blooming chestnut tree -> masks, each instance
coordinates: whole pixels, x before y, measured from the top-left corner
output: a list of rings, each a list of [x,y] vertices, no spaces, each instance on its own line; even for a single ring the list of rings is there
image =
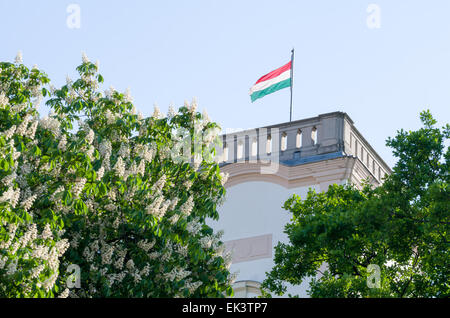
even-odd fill
[[[59,288],[55,283],[59,276],[60,259],[69,245],[67,238],[61,238],[64,232],[62,219],[52,210],[49,195],[53,184],[51,180],[53,172],[49,170],[49,157],[43,150],[47,151],[47,145],[56,142],[53,136],[45,132],[46,121],[40,122],[36,109],[43,95],[48,92],[40,87],[49,82],[47,76],[35,68],[30,70],[22,64],[20,54],[16,59],[16,63],[0,63],[0,297],[53,297]]]
[[[74,81],[67,79],[67,84],[58,89],[40,87],[50,82],[44,74],[35,69],[30,71],[20,63],[2,63],[0,102],[1,116],[12,119],[0,123],[1,160],[0,215],[0,292],[8,296],[130,297],[221,297],[232,294],[231,284],[234,276],[229,273],[230,257],[224,253],[224,245],[220,240],[220,233],[216,233],[204,222],[208,218],[218,219],[216,208],[223,198],[225,179],[215,161],[219,128],[217,124],[210,121],[206,113],[201,114],[196,111],[196,102],[187,103],[176,112],[171,108],[165,118],[156,106],[152,116],[148,118],[136,113],[129,91],[121,93],[111,88],[103,93],[98,90],[103,78],[98,72],[98,65],[90,62],[84,54],[82,63],[77,69],[81,77]],[[49,116],[38,120],[35,99],[48,95],[47,105],[53,109]],[[68,275],[74,265],[80,268],[76,275]],[[9,294],[12,285],[16,286],[16,292]],[[19,95],[11,87],[21,91]]]

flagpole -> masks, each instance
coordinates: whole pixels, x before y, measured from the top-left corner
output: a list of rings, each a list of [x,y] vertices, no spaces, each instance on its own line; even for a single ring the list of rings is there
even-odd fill
[[[294,59],[294,47],[291,51],[291,69],[290,73],[291,79],[290,89],[291,93],[290,102],[290,122],[292,121],[292,117],[293,99],[293,82],[294,78],[293,77]]]

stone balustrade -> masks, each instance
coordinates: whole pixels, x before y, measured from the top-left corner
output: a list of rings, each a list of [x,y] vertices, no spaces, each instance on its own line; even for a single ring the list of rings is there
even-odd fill
[[[391,172],[390,168],[381,158],[358,131],[349,116],[343,112],[332,112],[315,117],[253,129],[230,133],[222,135],[223,149],[220,162],[221,166],[234,163],[248,162],[252,163],[259,162],[276,162],[284,165],[291,166],[317,161],[352,155],[360,160],[376,180],[381,181],[385,175]]]

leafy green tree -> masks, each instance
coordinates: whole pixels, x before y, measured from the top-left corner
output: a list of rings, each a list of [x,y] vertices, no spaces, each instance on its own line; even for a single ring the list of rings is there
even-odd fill
[[[292,213],[292,220],[284,229],[290,239],[288,244],[279,243],[275,249],[275,265],[262,285],[267,294],[271,292],[282,296],[286,291],[286,283],[297,285],[308,277],[312,277],[308,293],[312,297],[450,297],[450,192],[449,185],[450,149],[444,145],[450,136],[450,128],[448,124],[441,129],[435,127],[436,122],[429,111],[423,111],[421,117],[424,127],[416,131],[398,131],[397,137],[387,139],[387,145],[393,148],[393,153],[398,159],[391,175],[387,176],[381,186],[373,188],[368,185],[360,190],[350,185],[331,186],[327,192],[317,193],[311,189],[303,201],[297,194],[285,201],[284,208]]]
[[[219,127],[204,114],[196,113],[196,102],[186,104],[176,113],[172,107],[165,118],[156,106],[153,116],[146,118],[136,113],[129,91],[121,93],[111,88],[102,94],[98,89],[104,78],[98,73],[98,67],[83,54],[83,62],[77,69],[81,77],[74,81],[67,79],[67,84],[58,89],[52,87],[35,89],[37,97],[49,95],[47,104],[52,110],[49,116],[39,119],[33,102],[28,100],[17,101],[11,91],[3,87],[25,87],[30,71],[20,63],[2,63],[2,115],[12,120],[1,122],[0,130],[6,137],[0,140],[13,154],[2,151],[3,183],[8,184],[0,189],[0,194],[11,196],[12,188],[32,196],[33,200],[24,210],[5,199],[0,206],[0,218],[2,222],[0,244],[21,238],[11,230],[20,222],[29,227],[35,224],[51,233],[49,245],[58,245],[57,264],[47,270],[41,269],[39,279],[44,281],[51,280],[43,287],[42,283],[30,281],[31,291],[24,293],[9,293],[12,283],[20,287],[26,275],[33,275],[33,271],[21,265],[23,244],[15,252],[0,245],[0,256],[6,262],[0,269],[0,292],[9,297],[51,296],[90,297],[221,297],[232,294],[229,255],[224,255],[224,246],[218,234],[205,224],[206,218],[219,218],[216,208],[223,198],[225,177],[220,171],[215,161]],[[36,135],[23,143],[17,128],[10,137],[12,127],[27,120],[24,130],[36,129]],[[14,114],[14,106],[25,102],[35,119],[28,119],[27,113]],[[70,271],[74,264],[80,268],[80,278]],[[32,254],[28,259],[38,265],[39,255]],[[14,259],[18,260],[14,271],[7,271]],[[44,75],[34,75],[42,78],[40,85],[50,82]],[[27,152],[28,157],[23,156],[13,155],[18,150]],[[44,74],[33,69],[30,74]],[[11,157],[17,161],[15,167]],[[8,77],[3,74],[16,74]]]

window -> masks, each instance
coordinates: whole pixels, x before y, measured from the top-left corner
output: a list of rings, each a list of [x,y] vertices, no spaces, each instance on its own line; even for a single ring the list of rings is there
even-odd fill
[[[298,129],[296,137],[296,148],[301,148],[302,144],[302,133],[301,129]]]
[[[266,153],[269,154],[272,152],[272,144],[271,135],[269,135],[267,136],[266,149]]]
[[[237,147],[237,159],[242,159],[243,157],[243,142],[241,141],[239,141]]]
[[[317,143],[317,128],[315,127],[314,126],[311,132],[311,137],[313,145],[316,145]]]
[[[251,150],[251,156],[256,157],[257,155],[258,150],[257,147],[258,149],[257,139],[255,138],[252,139]]]
[[[287,136],[286,132],[284,132],[282,133],[281,142],[281,151],[285,151],[287,148]]]
[[[226,144],[225,147],[223,149],[223,160],[224,162],[228,161],[228,147]]]

